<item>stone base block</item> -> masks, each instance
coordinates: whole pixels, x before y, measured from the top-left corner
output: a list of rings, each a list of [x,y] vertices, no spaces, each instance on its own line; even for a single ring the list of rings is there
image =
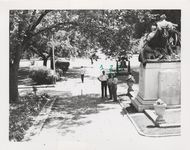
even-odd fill
[[[146,109],[153,109],[153,103],[157,100],[144,101],[141,96],[137,95],[137,97],[133,99],[132,100],[131,102],[133,106],[137,109],[138,112],[141,112]]]
[[[138,95],[137,94],[136,98],[132,99],[131,101],[132,105],[136,108],[138,112],[142,112],[146,109],[154,109],[154,106],[153,105],[157,99],[148,100],[144,101],[142,97]],[[165,108],[170,109],[174,109],[181,108],[181,105],[167,105],[167,107]]]
[[[167,108],[179,108],[181,103],[181,94],[180,73],[180,62],[156,62],[152,63],[151,62],[147,63],[145,68],[141,63],[140,67],[139,78],[139,91],[137,97],[131,102],[138,111],[142,111],[145,109],[153,109],[153,105],[157,99],[161,99],[167,104]]]

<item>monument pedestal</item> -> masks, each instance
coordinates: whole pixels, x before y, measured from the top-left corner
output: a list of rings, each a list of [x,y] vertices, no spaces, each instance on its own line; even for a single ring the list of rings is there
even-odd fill
[[[167,104],[167,108],[176,108],[180,107],[181,101],[181,90],[180,71],[180,67],[181,61],[176,61],[178,62],[147,62],[146,66],[144,68],[142,64],[140,65],[139,80],[139,91],[136,98],[132,100],[132,104],[138,111],[142,111],[145,109],[153,109],[153,105],[158,98],[162,100]]]

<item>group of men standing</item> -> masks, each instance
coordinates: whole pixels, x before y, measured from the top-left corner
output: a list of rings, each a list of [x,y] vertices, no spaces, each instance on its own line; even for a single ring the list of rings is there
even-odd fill
[[[107,75],[106,76],[105,71],[102,71],[102,75],[99,76],[98,79],[101,83],[101,88],[102,98],[107,98],[107,86],[109,90],[109,97],[110,95],[109,99],[112,99],[112,97],[114,101],[117,101],[117,86],[118,80],[116,76],[116,74],[110,73]]]
[[[107,75],[106,76],[105,71],[102,71],[102,75],[99,76],[98,79],[101,83],[101,88],[102,98],[106,98],[108,97],[107,94],[107,88],[108,86],[109,94],[109,99],[112,99],[112,97],[115,102],[117,101],[117,86],[118,80],[116,76],[116,74],[110,73]],[[81,80],[83,84],[84,82],[84,78],[85,70],[83,66],[81,66],[81,71],[80,69],[81,75]]]

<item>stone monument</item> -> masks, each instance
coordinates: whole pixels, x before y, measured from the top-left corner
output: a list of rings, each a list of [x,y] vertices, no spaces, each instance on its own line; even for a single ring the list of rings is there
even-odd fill
[[[141,62],[140,66],[139,77],[139,91],[136,98],[132,99],[132,104],[138,111],[142,111],[146,109],[153,109],[153,105],[157,99],[161,99],[167,104],[167,108],[176,108],[180,107],[181,103],[181,83],[180,70],[181,66],[180,53],[180,35],[178,31],[172,26],[168,27],[163,24],[162,26],[162,22],[159,22],[159,28],[153,28],[154,30],[150,33],[151,37],[147,35],[143,46],[139,56],[139,61]],[[169,22],[171,26],[173,24]],[[157,25],[152,25],[155,26]]]

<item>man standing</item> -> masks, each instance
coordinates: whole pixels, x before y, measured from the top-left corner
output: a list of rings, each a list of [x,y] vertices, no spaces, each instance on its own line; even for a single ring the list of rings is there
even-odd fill
[[[81,66],[81,80],[83,84],[84,82],[84,78],[85,70],[83,66]]]
[[[108,75],[108,81],[107,81],[109,93],[110,98],[108,99],[112,99],[113,94],[112,93],[113,80],[113,76],[110,72]]]
[[[113,78],[112,85],[112,91],[114,102],[117,102],[117,86],[118,80],[116,76],[116,75],[115,73]]]
[[[102,98],[104,98],[104,96],[107,97],[107,81],[108,77],[105,73],[105,71],[102,71],[102,75],[99,76],[98,79],[101,83],[101,86]]]

